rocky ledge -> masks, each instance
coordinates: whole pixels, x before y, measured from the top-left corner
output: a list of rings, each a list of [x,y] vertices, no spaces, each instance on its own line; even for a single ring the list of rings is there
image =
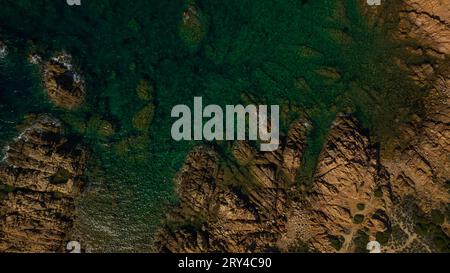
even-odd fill
[[[62,126],[59,121],[49,116],[40,116],[33,120],[28,126],[7,148],[5,156],[0,164],[0,252],[54,252],[63,251],[71,229],[74,217],[75,205],[74,198],[79,194],[82,187],[82,176],[85,165],[86,155],[83,149],[73,141],[63,136]]]

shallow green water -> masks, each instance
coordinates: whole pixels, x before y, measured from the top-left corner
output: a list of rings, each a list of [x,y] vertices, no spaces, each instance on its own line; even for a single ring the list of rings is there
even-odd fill
[[[221,1],[196,1],[200,16],[201,29],[195,33],[198,39],[189,39],[189,29],[180,31],[182,16],[189,2],[166,0],[118,1],[82,1],[81,7],[69,7],[62,1],[0,0],[0,34],[17,52],[0,67],[1,93],[0,110],[2,131],[0,137],[2,144],[15,134],[15,126],[28,111],[51,112],[65,122],[69,133],[79,137],[91,151],[89,169],[86,175],[88,181],[87,196],[80,201],[80,222],[76,225],[85,242],[97,251],[148,251],[153,235],[169,206],[177,203],[171,180],[191,148],[200,143],[174,142],[170,135],[170,109],[177,104],[193,104],[193,96],[203,96],[204,104],[214,103],[219,105],[245,103],[279,104],[290,113],[282,116],[282,127],[285,131],[292,120],[300,115],[306,115],[313,123],[299,183],[309,183],[316,161],[333,118],[340,112],[355,113],[370,133],[374,141],[385,145],[395,134],[396,123],[408,120],[412,112],[421,113],[419,90],[408,83],[407,77],[394,69],[394,56],[415,61],[397,49],[398,45],[389,40],[385,29],[369,29],[355,1],[308,0],[262,1],[237,0]],[[32,49],[47,55],[63,49],[72,54],[86,79],[88,93],[85,104],[78,110],[69,112],[51,107],[46,100],[31,67],[20,61]],[[150,103],[156,107],[151,126],[137,128],[132,121],[140,110]],[[152,99],[144,100],[137,95],[136,86],[145,78],[153,87]],[[104,132],[99,129],[103,121],[111,124],[114,132]]]

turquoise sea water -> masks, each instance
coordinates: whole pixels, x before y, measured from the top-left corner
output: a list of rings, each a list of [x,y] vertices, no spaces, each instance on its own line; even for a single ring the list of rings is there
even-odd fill
[[[398,44],[391,41],[386,29],[368,27],[356,1],[305,0],[263,1],[236,0],[222,1],[195,0],[198,20],[187,26],[182,24],[183,14],[194,1],[146,0],[129,2],[116,0],[83,1],[80,7],[69,7],[62,1],[0,0],[0,36],[12,49],[12,54],[0,64],[0,139],[2,146],[17,133],[16,127],[28,112],[51,112],[66,123],[67,133],[77,137],[90,151],[90,160],[86,176],[88,193],[79,201],[80,215],[76,228],[82,241],[96,251],[149,251],[154,233],[168,208],[178,202],[171,181],[189,150],[199,142],[174,142],[169,133],[173,121],[170,117],[171,108],[178,104],[193,104],[193,96],[203,96],[204,104],[212,103],[221,105],[242,103],[279,104],[282,109],[282,130],[287,130],[291,121],[301,115],[307,116],[313,125],[298,183],[309,183],[327,131],[336,115],[341,112],[354,113],[368,130],[374,141],[386,146],[395,133],[396,122],[407,121],[413,113],[421,114],[420,90],[410,84],[405,75],[394,69],[395,56],[414,63],[413,58],[400,50]],[[72,54],[87,83],[86,103],[75,111],[64,111],[49,104],[40,85],[36,69],[26,63],[27,54],[32,51],[47,57],[63,49]],[[143,81],[148,82],[151,98],[141,98],[135,88]],[[155,108],[152,119],[137,119],[146,107]],[[231,143],[219,144],[227,151]],[[110,127],[105,133],[105,123]]]

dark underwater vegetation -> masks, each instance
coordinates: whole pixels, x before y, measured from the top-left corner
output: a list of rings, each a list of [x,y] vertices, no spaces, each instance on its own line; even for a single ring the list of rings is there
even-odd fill
[[[373,142],[389,153],[389,140],[395,136],[398,124],[409,120],[413,114],[422,115],[421,90],[410,82],[404,73],[395,68],[395,57],[412,62],[416,61],[400,49],[400,45],[389,38],[388,29],[368,26],[356,0],[331,1],[327,0],[252,1],[248,0],[209,1],[139,0],[134,1],[106,0],[82,1],[81,7],[69,7],[64,1],[0,0],[0,39],[7,42],[11,52],[0,64],[0,144],[4,145],[17,134],[17,128],[29,113],[52,113],[65,123],[68,135],[79,138],[89,150],[90,162],[86,177],[88,184],[86,196],[79,200],[80,216],[77,227],[87,241],[98,250],[149,251],[153,236],[168,208],[177,202],[171,180],[184,161],[186,155],[198,142],[174,142],[170,135],[172,107],[178,104],[192,104],[194,96],[202,96],[205,104],[279,104],[282,110],[281,121],[282,129],[285,133],[293,120],[301,116],[308,118],[312,125],[298,181],[307,185],[311,182],[317,159],[334,118],[340,113],[354,113],[367,130]],[[45,97],[36,69],[26,63],[30,51],[46,56],[62,50],[72,54],[87,83],[87,100],[78,110],[66,111],[52,106]],[[218,147],[226,154],[232,143],[209,143]]]

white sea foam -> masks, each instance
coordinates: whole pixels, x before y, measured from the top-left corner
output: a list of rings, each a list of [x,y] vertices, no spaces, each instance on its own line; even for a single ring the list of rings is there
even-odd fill
[[[8,49],[6,45],[2,42],[0,40],[0,59],[1,59],[5,58],[8,54]]]

